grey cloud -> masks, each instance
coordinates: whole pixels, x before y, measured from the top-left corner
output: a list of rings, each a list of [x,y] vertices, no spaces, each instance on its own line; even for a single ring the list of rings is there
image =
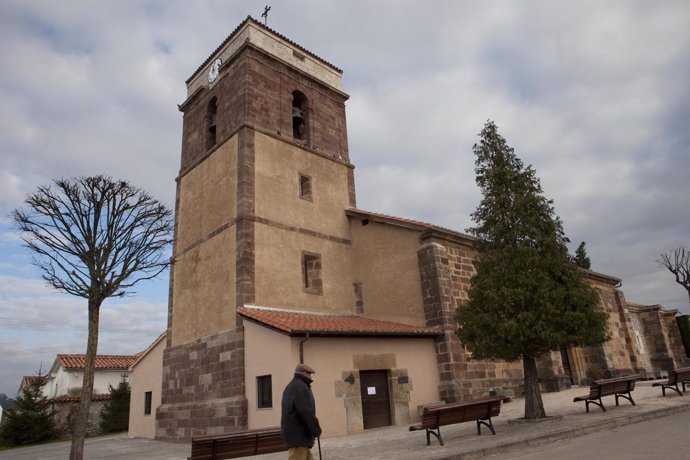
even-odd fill
[[[690,5],[685,1],[637,2],[392,2],[296,1],[272,6],[269,26],[344,70],[344,91],[352,95],[347,104],[349,148],[355,169],[359,208],[423,220],[464,232],[480,197],[474,182],[473,146],[485,121],[491,118],[525,163],[533,164],[572,241],[585,240],[595,269],[621,278],[627,299],[690,310],[685,291],[654,263],[659,253],[690,242],[690,217],[686,201],[690,193],[690,144],[687,78],[690,32],[685,24]],[[259,19],[264,5],[251,1],[189,3],[181,0],[144,2],[129,1],[102,3],[10,1],[0,3],[0,50],[6,63],[0,75],[0,235],[11,233],[7,213],[20,204],[24,194],[54,177],[103,172],[132,181],[172,207],[181,145],[181,115],[175,106],[186,98],[184,81],[248,13]],[[112,327],[104,338],[110,340],[131,321],[153,332],[165,326],[167,279],[142,288],[140,296],[104,305],[102,324]],[[0,285],[0,313],[31,319],[43,312],[48,318],[75,317],[75,326],[84,325],[80,300],[65,300],[26,285],[6,303],[8,284]],[[0,236],[1,276],[37,280],[28,255],[10,238]]]

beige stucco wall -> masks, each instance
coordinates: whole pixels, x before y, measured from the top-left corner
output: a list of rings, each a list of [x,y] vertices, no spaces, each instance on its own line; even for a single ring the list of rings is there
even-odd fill
[[[360,219],[351,217],[350,221],[354,259],[354,282],[362,282],[362,294],[364,305],[364,312],[368,317],[414,325],[424,326],[425,322],[417,252],[419,248],[419,231],[371,221],[363,227]]]
[[[351,249],[349,245],[330,241],[263,224],[257,224],[255,233],[256,243],[255,249],[256,263],[255,283],[256,289],[256,304],[263,306],[276,306],[299,310],[341,312],[354,313],[354,298],[352,282]],[[321,254],[323,293],[317,294],[307,292],[303,289],[302,268],[302,251]]]
[[[176,260],[174,271],[172,330],[171,346],[182,344],[235,327],[235,226],[223,231],[196,247],[190,250]]]
[[[257,305],[286,307],[298,309],[354,312],[354,301],[348,220],[344,212],[348,205],[347,167],[343,165],[256,132],[255,149],[255,179],[256,194],[255,209],[258,219],[255,229],[255,301]],[[321,255],[323,288],[321,295],[303,291],[302,266],[302,251]],[[312,201],[299,198],[299,177],[300,173],[311,177]]]
[[[177,217],[177,231],[176,252],[184,251],[191,245],[206,237],[212,232],[227,224],[232,222],[236,215],[237,175],[237,136],[233,136],[206,159],[188,173],[180,178],[179,205]]]
[[[399,425],[418,422],[417,406],[438,400],[438,374],[432,338],[409,339],[405,338],[310,338],[304,345],[304,361],[316,370],[312,387],[317,407],[317,415],[322,426],[324,438],[348,434],[348,424],[343,387],[348,384],[342,381],[349,373],[364,368],[363,363],[377,360],[364,358],[381,356],[385,362],[394,362],[398,370],[407,370],[410,382],[409,419],[401,419]],[[292,338],[245,320],[245,332],[246,394],[248,402],[248,417],[249,429],[280,425],[280,403],[283,389],[293,377],[295,367],[299,362],[299,342],[304,338]],[[273,409],[257,409],[257,395],[256,376],[272,375]]]
[[[280,408],[282,391],[292,377],[295,366],[299,363],[299,350],[295,357],[290,337],[284,334],[271,331],[248,320],[244,320],[245,354],[245,389],[248,402],[248,421],[249,429],[276,426],[280,426]],[[272,409],[257,409],[257,376],[272,375]]]
[[[347,176],[348,168],[341,164],[257,132],[255,140],[255,177],[256,197],[255,208],[257,216],[289,226],[307,229],[328,236],[343,238],[349,238],[348,222],[344,212],[349,202]],[[312,177],[312,202],[299,197],[299,173]]]
[[[130,378],[131,390],[128,436],[155,439],[155,425],[156,409],[161,403],[162,375],[162,360],[166,342],[163,338],[157,342],[140,361],[133,366]],[[144,415],[145,401],[145,393],[150,391],[152,395],[151,414]]]
[[[236,242],[234,220],[236,216],[237,188],[237,139],[235,135],[188,173],[180,178],[177,223],[176,255],[173,286],[172,345],[178,345],[234,327],[235,283],[235,250]]]

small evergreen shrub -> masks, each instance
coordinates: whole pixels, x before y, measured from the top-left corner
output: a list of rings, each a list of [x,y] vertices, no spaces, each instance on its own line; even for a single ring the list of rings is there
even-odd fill
[[[110,396],[110,400],[106,401],[101,413],[100,427],[102,432],[107,433],[126,431],[128,430],[130,397],[131,393],[131,388],[124,374],[117,388],[109,387]]]
[[[58,437],[54,417],[54,413],[51,409],[48,400],[43,394],[42,389],[45,379],[40,373],[23,389],[21,395],[19,395],[13,408],[7,412],[7,419],[0,429],[0,442],[9,445],[26,445],[49,441]]]

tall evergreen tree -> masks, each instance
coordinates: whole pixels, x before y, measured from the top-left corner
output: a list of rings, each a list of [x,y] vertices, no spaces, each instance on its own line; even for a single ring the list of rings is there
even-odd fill
[[[585,245],[584,241],[576,248],[575,256],[573,260],[577,266],[586,269],[590,269],[591,265],[591,261],[586,252]]]
[[[119,432],[128,430],[130,397],[131,395],[131,388],[128,382],[124,374],[116,389],[109,385],[110,400],[106,401],[101,412],[101,416],[100,427],[102,432]]]
[[[43,394],[42,388],[45,382],[44,376],[39,372],[37,376],[31,379],[29,384],[23,388],[21,394],[17,397],[15,405],[7,413],[7,418],[0,430],[0,437],[5,443],[15,445],[25,445],[48,441],[57,438],[57,432],[54,417],[54,413],[50,408],[48,400]]]
[[[476,274],[472,279],[467,303],[457,311],[458,337],[476,359],[499,359],[514,361],[522,358],[525,390],[525,419],[536,419],[546,417],[538,383],[537,358],[544,353],[574,346],[592,345],[606,341],[605,314],[597,309],[598,295],[586,281],[582,272],[570,260],[561,221],[555,213],[551,201],[545,198],[539,181],[532,167],[524,165],[498,133],[496,125],[489,120],[482,131],[480,144],[474,144],[476,181],[484,196],[472,216],[476,226],[468,230],[475,238],[479,256],[475,262]]]

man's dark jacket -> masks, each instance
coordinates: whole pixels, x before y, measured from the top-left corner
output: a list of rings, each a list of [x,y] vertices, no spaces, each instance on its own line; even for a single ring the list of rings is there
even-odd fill
[[[282,402],[281,430],[282,438],[288,448],[297,447],[313,447],[315,438],[321,436],[321,429],[318,420],[315,415],[315,401],[310,387],[312,380],[300,374],[295,373],[293,380],[286,387],[283,393]]]

